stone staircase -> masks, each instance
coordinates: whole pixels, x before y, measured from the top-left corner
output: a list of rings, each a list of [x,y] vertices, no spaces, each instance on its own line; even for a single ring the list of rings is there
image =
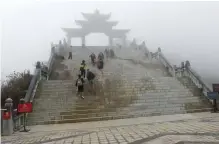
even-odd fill
[[[81,60],[86,58],[89,52],[85,52],[79,56],[81,57],[76,56],[71,60],[65,60],[61,62],[64,66],[63,69],[56,69],[56,71],[63,71],[67,70],[70,74],[68,80],[50,80],[41,82],[36,95],[33,105],[33,113],[30,114],[28,119],[29,125],[40,124],[68,123],[73,122],[94,121],[125,118],[171,114],[204,111],[209,110],[210,106],[204,99],[191,92],[190,87],[185,86],[177,79],[169,76],[162,65],[158,61],[154,60],[153,62],[145,60],[145,63],[140,63],[129,60],[122,60],[126,58],[107,60],[106,62],[103,75],[94,67],[88,64],[90,68],[97,76],[95,83],[95,91],[90,91],[88,84],[85,84],[84,100],[76,96],[76,90],[75,83],[77,70]]]

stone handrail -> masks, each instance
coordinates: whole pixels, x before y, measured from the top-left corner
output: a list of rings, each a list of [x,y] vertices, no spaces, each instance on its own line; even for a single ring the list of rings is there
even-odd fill
[[[56,54],[55,49],[55,47],[52,47],[51,50],[50,57],[47,64],[48,71],[48,75],[47,79],[48,79],[52,71],[53,66],[55,59]]]
[[[166,58],[163,54],[164,53],[159,52],[159,59],[163,65],[167,68],[168,72],[173,76],[175,76],[175,70],[173,66],[171,64]]]
[[[34,73],[29,86],[26,94],[24,98],[25,102],[31,102],[29,101],[34,98],[31,97],[33,97],[35,93],[33,92],[35,91],[37,87],[36,87],[40,80],[41,70],[42,69],[36,69],[35,68]]]
[[[197,87],[202,89],[202,91],[203,95],[207,97],[207,92],[212,92],[212,90],[208,84],[204,82],[198,74],[189,66],[186,68],[186,72],[185,75],[188,76]]]
[[[34,73],[29,86],[25,96],[24,98],[25,102],[33,102],[35,95],[36,91],[42,76],[41,77],[42,71],[42,66],[38,67],[36,65],[35,71],[34,69]],[[51,49],[50,57],[47,64],[46,63],[47,71],[47,81],[49,77],[52,70],[55,59],[56,54],[55,53],[55,49],[53,46]],[[24,126],[24,114],[19,114],[21,115],[18,115],[13,118],[14,120],[14,131],[16,131],[20,129]]]
[[[195,70],[191,68],[189,61],[186,61],[185,68],[184,67],[180,68],[180,71],[178,72],[182,72],[184,76],[185,75],[190,78],[190,79],[197,87],[201,89],[204,96],[212,103],[212,100],[208,99],[207,94],[207,92],[211,92],[212,90],[208,84],[203,81],[201,77],[202,76],[199,76]],[[169,61],[167,60],[159,48],[158,50],[159,54],[159,58],[162,63],[165,67],[168,67],[169,72],[173,75],[171,76],[176,76],[176,72],[175,67],[171,65]]]

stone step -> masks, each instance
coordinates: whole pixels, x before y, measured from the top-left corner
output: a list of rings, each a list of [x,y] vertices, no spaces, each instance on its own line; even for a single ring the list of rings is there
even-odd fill
[[[72,95],[73,96],[66,95],[61,97],[57,95],[57,96],[52,95],[54,96],[52,97],[41,97],[34,100],[34,103],[47,100],[48,101],[55,101],[53,100],[61,101],[65,100],[67,101],[71,100],[72,101],[85,101],[83,102],[90,101],[95,101],[108,100],[106,99],[113,100],[117,100],[119,101],[121,99],[140,100],[153,101],[158,101],[181,100],[201,100],[206,98],[204,97],[197,96],[181,95],[182,96],[166,95],[165,96],[163,95],[146,96],[140,95],[136,96],[126,95],[120,95],[117,97],[118,96],[106,95],[102,97],[100,96],[88,96],[83,100],[81,100],[78,96]]]
[[[172,103],[164,102],[144,103],[137,103],[133,102],[127,103],[116,103],[104,104],[106,105],[99,103],[89,103],[91,104],[86,103],[74,104],[56,105],[51,105],[51,108],[47,108],[50,106],[44,107],[39,105],[39,108],[38,106],[33,110],[34,112],[41,111],[46,109],[48,111],[60,111],[65,108],[66,109],[67,109],[70,111],[74,109],[81,110],[97,109],[102,108],[115,108],[120,109],[120,108],[139,109],[156,109],[173,108],[179,107],[187,109],[192,108],[201,108],[212,107],[209,105],[205,105],[204,103],[197,101],[193,102],[189,102],[185,103],[179,102]]]
[[[157,101],[161,101],[178,100],[194,100],[192,99],[200,100],[204,100],[205,98],[203,95],[202,97],[200,96],[182,95],[177,96],[173,95],[158,95],[154,96],[148,95],[149,96],[145,95],[119,95],[118,97],[115,95],[106,95],[102,96],[86,96],[84,100],[83,101],[100,101],[104,99],[115,100],[125,99],[136,100],[140,100]],[[78,101],[76,100],[82,101],[79,97],[75,95],[71,94],[73,95],[62,95],[64,96],[55,95],[48,97],[40,97],[35,99],[34,102],[38,102],[47,100],[48,101],[55,101],[53,100],[62,101],[64,100],[69,101]]]
[[[87,54],[91,52],[87,52],[84,56],[89,68],[96,73],[96,83],[98,88],[96,90],[96,96],[92,96],[89,92],[87,83],[85,83],[85,90],[84,94],[85,98],[84,100],[76,96],[76,90],[75,83],[77,76],[78,70],[82,57],[79,60],[76,54],[75,58],[77,61],[64,60],[63,62],[70,71],[73,80],[51,80],[42,82],[41,87],[38,89],[36,98],[33,104],[34,108],[33,113],[29,115],[32,124],[49,123],[81,122],[84,121],[103,120],[125,118],[136,116],[146,116],[168,114],[183,113],[195,111],[204,111],[211,106],[206,104],[204,98],[200,98],[197,94],[192,93],[188,85],[183,85],[178,79],[171,77],[163,77],[164,73],[164,70],[162,66],[154,65],[149,63],[147,64],[134,64],[127,61],[111,60],[106,62],[103,75],[94,67],[90,65]],[[118,66],[123,66],[125,72],[120,72],[122,69]]]
[[[212,109],[208,107],[202,108],[200,108],[186,109],[182,107],[175,107],[177,108],[172,109],[174,108],[155,109],[157,108],[151,109],[142,110],[136,109],[129,109],[131,108],[112,110],[108,109],[104,109],[97,111],[92,111],[90,110],[82,112],[83,111],[76,110],[78,111],[68,112],[61,112],[58,116],[51,113],[47,116],[50,119],[67,119],[82,118],[86,117],[107,116],[114,116],[122,114],[132,114],[137,113],[142,114],[142,113],[152,114],[156,113],[160,115],[165,114],[170,114],[183,113],[196,111],[209,111]],[[29,118],[32,119],[42,118],[41,115],[36,113],[37,114],[32,115],[28,115]]]
[[[159,113],[142,113],[126,114],[128,113],[124,114],[109,116],[103,116],[95,117],[79,118],[70,119],[60,120],[56,120],[42,121],[38,120],[40,121],[31,122],[31,125],[42,124],[53,124],[70,123],[82,122],[97,121],[106,120],[119,119],[130,118],[146,116],[150,116],[161,115],[161,113],[157,112]],[[211,109],[207,108],[209,109],[193,109],[189,111],[186,112],[186,111],[177,112],[177,114],[182,113],[200,112],[208,111]],[[171,111],[163,113],[164,114],[174,114],[174,111]]]

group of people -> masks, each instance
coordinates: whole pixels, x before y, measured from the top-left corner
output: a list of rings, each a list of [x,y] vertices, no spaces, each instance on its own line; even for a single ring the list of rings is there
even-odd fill
[[[105,51],[104,52],[107,58],[114,58],[115,57],[115,53],[114,53],[113,49],[105,49]]]
[[[91,62],[93,66],[97,65],[97,68],[102,71],[102,70],[104,66],[104,55],[101,51],[98,55],[97,59],[98,58],[96,61],[96,56],[93,52],[89,57],[91,58]]]
[[[84,94],[84,87],[86,78],[92,91],[94,91],[94,84],[95,74],[88,69],[87,70],[87,66],[85,60],[82,60],[80,67],[80,73],[77,78],[75,86],[77,87],[77,94],[81,96],[80,97],[84,99],[83,92]],[[102,70],[104,66],[104,53],[105,53],[106,57],[107,58],[111,58],[115,57],[115,54],[113,50],[111,49],[105,49],[105,50],[103,54],[103,52],[100,52],[96,58],[96,56],[93,52],[89,57],[90,57],[92,65],[97,67],[101,72],[103,75],[103,71]],[[69,54],[70,59],[72,58],[72,54]]]
[[[84,99],[83,92],[84,94],[84,85],[86,78],[88,82],[90,87],[91,87],[92,90],[94,90],[94,85],[93,85],[94,83],[93,82],[96,76],[95,75],[95,74],[88,69],[87,70],[85,60],[83,60],[80,66],[80,74],[78,74],[78,78],[77,78],[75,86],[77,87],[77,95],[80,95],[81,98]]]

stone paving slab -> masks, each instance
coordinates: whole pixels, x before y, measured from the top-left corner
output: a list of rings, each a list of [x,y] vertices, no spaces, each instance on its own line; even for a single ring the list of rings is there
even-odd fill
[[[187,144],[192,144],[196,143],[196,144],[200,143],[201,144],[213,142],[214,143],[219,143],[219,141],[216,136],[211,136],[195,135],[166,135],[150,141],[142,143],[143,144],[176,144],[180,142],[183,143],[181,142],[187,141]]]
[[[82,130],[92,129],[96,128],[105,127],[111,127],[122,126],[140,124],[144,124],[164,122],[169,122],[191,120],[210,119],[216,121],[218,120],[219,122],[219,114],[215,114],[207,112],[203,112],[203,113],[181,114],[169,115],[156,116],[146,117],[142,117],[126,119],[110,120],[106,121],[86,122],[80,123],[62,124],[42,125],[30,126],[32,132],[46,131],[61,130],[75,129]]]
[[[90,127],[84,123],[73,125],[75,124],[65,124],[66,126],[60,125],[54,125],[48,129],[44,131],[44,127],[41,127],[41,130],[33,127],[32,128],[30,133],[16,133],[12,136],[8,137],[2,136],[2,143],[10,143],[14,144],[23,143],[33,143],[38,144],[42,143],[53,144],[87,143],[134,143],[138,143],[149,142],[162,136],[169,135],[193,135],[212,136],[219,136],[219,114],[199,113],[189,117],[188,114],[186,119],[182,117],[187,115],[169,116],[169,118],[175,119],[172,121],[167,118],[163,117],[164,121],[159,121],[160,117],[154,117],[147,121],[139,118],[126,121],[127,120],[119,120],[107,121],[99,124],[103,127],[96,127],[95,122],[89,122]],[[215,122],[204,122],[201,120],[205,118],[211,119]],[[121,125],[122,121],[123,123],[127,122],[126,125]],[[117,125],[113,125],[116,121],[119,123]],[[173,136],[172,140],[179,139],[174,137]],[[65,129],[67,126],[71,129]],[[158,120],[156,122],[155,118]],[[175,118],[178,117],[178,119]]]

